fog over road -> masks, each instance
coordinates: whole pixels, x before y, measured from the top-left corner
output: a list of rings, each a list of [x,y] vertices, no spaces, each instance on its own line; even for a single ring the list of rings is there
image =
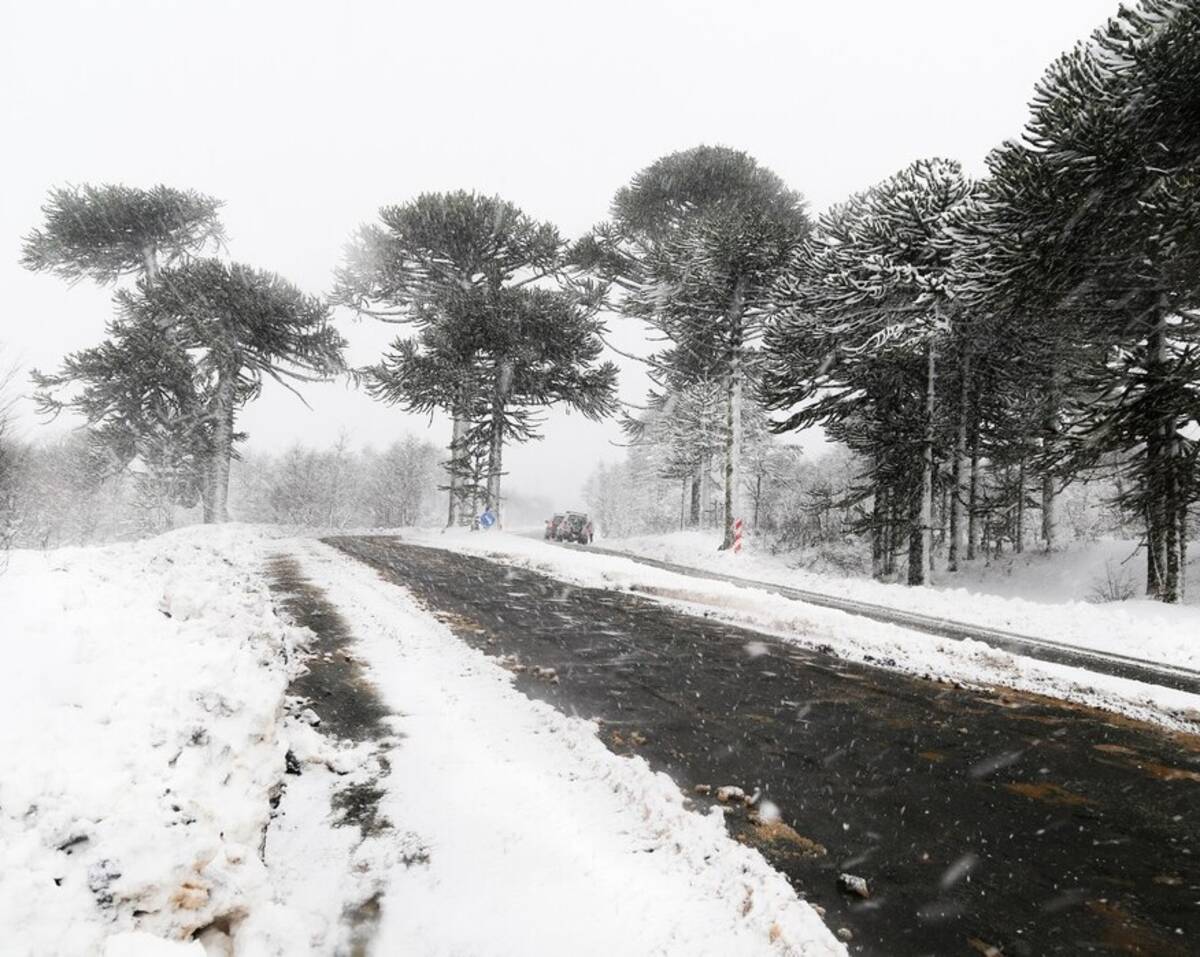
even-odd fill
[[[803,896],[825,908],[828,926],[852,930],[851,952],[872,955],[997,953],[1036,956],[1063,953],[1185,954],[1194,951],[1200,930],[1200,866],[1192,852],[1200,828],[1193,810],[1200,781],[1200,741],[1117,716],[1005,690],[968,690],[853,664],[616,591],[577,588],[530,571],[386,537],[346,537],[327,540],[415,594],[468,644],[508,661],[520,689],[569,713],[598,720],[605,743],[614,751],[639,755],[674,778],[702,808],[716,800],[695,787],[735,785],[778,805],[783,819],[771,825],[739,805],[726,816],[732,834],[758,847]],[[868,881],[866,900],[838,889],[843,871]]]

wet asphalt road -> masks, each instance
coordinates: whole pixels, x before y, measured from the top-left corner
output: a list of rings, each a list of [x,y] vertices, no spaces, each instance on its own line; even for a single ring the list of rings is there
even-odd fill
[[[1089,953],[1179,955],[1200,953],[1200,815],[1200,740],[1107,714],[1008,691],[971,691],[841,661],[735,627],[683,614],[623,592],[577,588],[522,569],[379,536],[327,540],[414,592],[465,641],[489,654],[519,658],[518,688],[569,713],[599,720],[605,742],[617,753],[638,753],[693,794],[696,784],[758,789],[781,809],[783,826],[764,827],[739,808],[726,817],[733,835],[759,848],[805,897],[825,908],[828,926],[852,930],[851,952],[872,955],[955,954],[1051,955]],[[867,879],[871,896],[866,901],[838,889],[838,874],[845,871]],[[558,681],[536,676],[532,668],[553,668]]]

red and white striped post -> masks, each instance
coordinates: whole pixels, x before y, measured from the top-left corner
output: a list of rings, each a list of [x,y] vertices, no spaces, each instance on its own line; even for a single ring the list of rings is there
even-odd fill
[[[733,531],[733,553],[738,554],[742,551],[743,531],[743,520],[739,518],[734,520]]]

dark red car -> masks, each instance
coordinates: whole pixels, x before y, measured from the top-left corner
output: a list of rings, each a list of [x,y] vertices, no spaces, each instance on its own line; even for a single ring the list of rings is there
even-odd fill
[[[592,522],[585,513],[567,512],[557,527],[555,538],[561,541],[576,542],[580,544],[590,544],[594,536],[594,530]]]

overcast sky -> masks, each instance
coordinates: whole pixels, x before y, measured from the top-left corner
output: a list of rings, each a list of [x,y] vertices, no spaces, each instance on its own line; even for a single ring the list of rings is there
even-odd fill
[[[603,218],[615,190],[661,154],[707,142],[747,150],[807,197],[814,213],[922,156],[956,157],[970,173],[981,173],[987,150],[1021,131],[1034,84],[1050,61],[1116,11],[1116,0],[1013,0],[1003,4],[941,0],[667,2],[663,0],[474,2],[204,0],[182,4],[157,0],[6,2],[0,16],[3,192],[0,201],[0,345],[9,363],[52,369],[64,353],[100,341],[112,293],[21,271],[20,238],[39,221],[39,208],[50,185],[87,182],[190,187],[222,198],[232,258],[279,272],[313,294],[327,292],[346,237],[382,204],[402,202],[422,192],[463,188],[500,195],[575,237]],[[354,445],[385,445],[410,430],[444,443],[446,423],[407,416],[336,384],[305,389],[312,411],[271,383],[241,419],[252,449],[278,451],[296,442],[327,444],[345,429]],[[553,495],[560,507],[572,505],[596,460],[620,458],[618,429],[556,414],[547,421],[545,441],[508,452],[509,487]],[[399,329],[344,319],[353,362],[371,362]],[[646,383],[626,362],[622,396],[637,401]],[[25,439],[47,433],[23,402],[19,427]],[[615,340],[636,347],[639,333],[612,319]]]

